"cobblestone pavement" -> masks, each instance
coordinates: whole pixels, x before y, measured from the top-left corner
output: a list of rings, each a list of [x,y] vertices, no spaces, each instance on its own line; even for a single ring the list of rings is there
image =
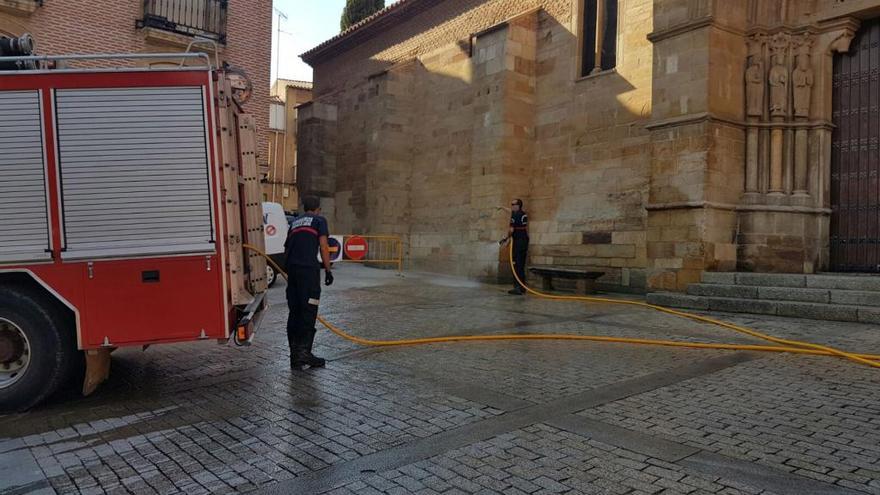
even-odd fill
[[[394,348],[363,348],[320,331],[316,352],[330,358],[327,369],[293,372],[287,368],[284,283],[270,293],[272,306],[255,345],[249,348],[200,343],[121,350],[115,353],[110,381],[89,399],[61,393],[45,406],[25,414],[0,416],[0,494],[132,493],[383,494],[529,493],[678,494],[880,494],[880,372],[831,358],[575,342],[531,341],[455,344]],[[347,266],[339,270],[337,285],[325,291],[321,312],[331,321],[361,336],[386,339],[457,334],[572,333],[711,342],[755,343],[753,339],[710,326],[641,309],[507,296],[506,289],[445,277],[411,274],[401,278],[387,271]],[[880,354],[880,328],[866,325],[721,314],[726,319],[778,335]]]

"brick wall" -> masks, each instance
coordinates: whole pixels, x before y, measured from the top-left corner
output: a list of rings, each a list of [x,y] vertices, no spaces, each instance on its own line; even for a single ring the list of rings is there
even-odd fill
[[[228,40],[225,52],[222,56],[232,64],[243,68],[253,82],[254,93],[252,98],[245,107],[247,111],[255,114],[259,133],[258,162],[261,166],[267,164],[270,92],[272,32],[272,0],[229,0],[227,36]]]
[[[187,41],[184,37],[176,42],[172,36],[162,42],[149,40],[143,30],[136,29],[136,21],[143,17],[143,2],[139,0],[92,0],[88,1],[48,1],[27,17],[0,11],[0,32],[16,35],[28,32],[35,36],[38,54],[111,53],[134,53],[184,51]],[[266,164],[268,148],[268,124],[272,10],[272,0],[230,0],[228,9],[227,44],[220,54],[222,59],[245,70],[254,84],[254,96],[245,108],[256,116],[259,132],[260,164]]]

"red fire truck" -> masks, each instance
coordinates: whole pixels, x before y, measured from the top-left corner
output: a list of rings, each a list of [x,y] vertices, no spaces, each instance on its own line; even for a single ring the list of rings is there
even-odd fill
[[[116,348],[202,340],[249,342],[265,306],[266,264],[260,256],[244,249],[244,244],[263,247],[263,230],[254,118],[240,108],[250,89],[241,71],[213,66],[207,54],[146,54],[0,57],[0,409],[7,411],[31,408],[76,376],[83,380],[83,394],[91,393],[109,374],[110,352]]]

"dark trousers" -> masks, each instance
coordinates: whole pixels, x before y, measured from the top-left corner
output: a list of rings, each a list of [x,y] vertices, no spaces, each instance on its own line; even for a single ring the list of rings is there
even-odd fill
[[[315,325],[318,313],[318,306],[321,294],[320,275],[320,268],[296,266],[287,266],[288,274],[287,299],[289,311],[289,316],[287,326],[287,334],[292,357],[299,351],[311,351],[316,331]]]
[[[519,239],[515,238],[513,240],[513,268],[521,281],[526,283],[526,265],[528,253],[529,242],[528,238]],[[514,279],[514,287],[523,290],[525,289]]]

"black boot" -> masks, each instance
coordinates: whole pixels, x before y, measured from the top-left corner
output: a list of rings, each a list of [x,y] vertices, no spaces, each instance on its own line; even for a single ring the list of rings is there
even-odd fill
[[[292,348],[291,351],[290,362],[290,366],[292,370],[301,370],[309,365],[306,362],[306,356],[302,348]]]
[[[304,345],[304,352],[305,360],[310,367],[325,367],[326,363],[325,359],[315,356],[312,352],[316,330],[312,329],[305,338]]]
[[[524,292],[521,288],[517,287],[513,289],[509,291],[508,290],[508,294],[515,295],[522,295],[525,293]]]
[[[320,368],[325,367],[326,363],[325,359],[317,357],[304,349],[297,352],[291,359],[291,368],[295,370],[301,370],[305,368]]]
[[[300,367],[307,366],[313,368],[323,368],[326,364],[326,360],[322,358],[314,356],[314,355],[308,352],[304,352],[299,359]]]
[[[295,340],[289,339],[290,359],[290,365],[291,369],[301,369],[303,365],[302,360],[300,357],[301,351],[301,347],[300,343]]]
[[[316,357],[306,350],[302,349],[297,352],[291,359],[291,368],[295,370],[302,370],[305,368],[317,368],[324,367],[326,363],[324,359]]]

